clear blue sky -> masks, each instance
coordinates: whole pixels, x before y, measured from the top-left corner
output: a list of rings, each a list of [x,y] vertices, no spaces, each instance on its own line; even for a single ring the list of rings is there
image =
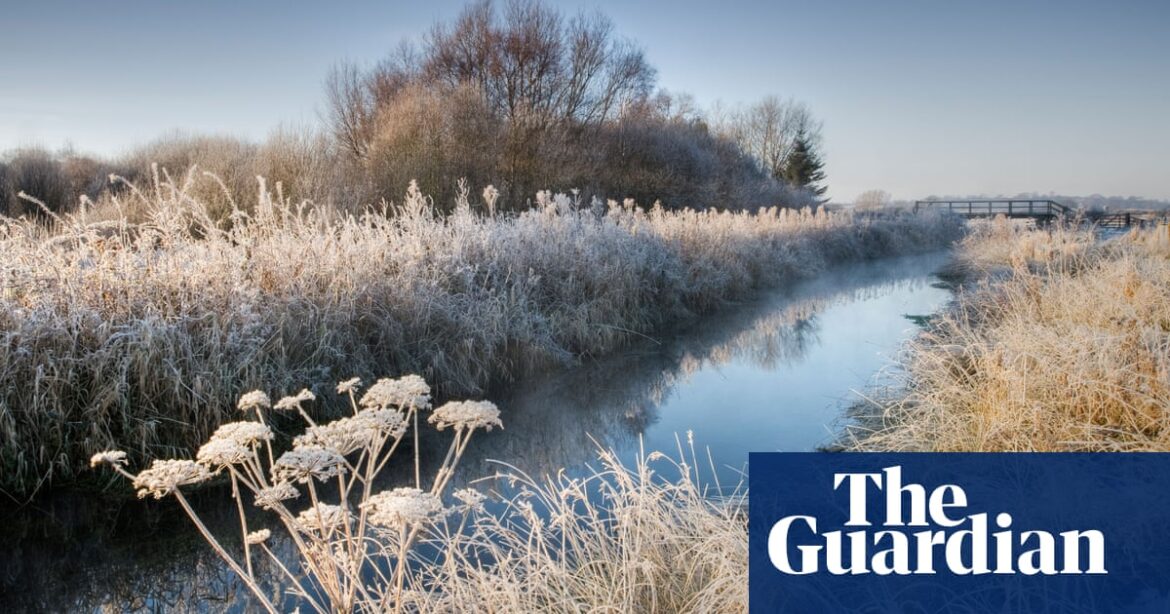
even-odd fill
[[[844,201],[869,188],[885,189],[901,199],[946,193],[1101,193],[1170,198],[1170,1],[1067,2],[884,0],[780,2],[575,0],[556,4],[572,11],[597,8],[614,18],[621,33],[641,42],[666,89],[692,93],[701,105],[749,101],[770,94],[804,100],[824,122],[824,143],[831,196]],[[0,150],[30,143],[112,155],[172,129],[263,137],[277,124],[316,123],[321,103],[321,82],[329,66],[341,58],[373,63],[405,37],[417,37],[435,22],[457,15],[463,2],[322,2],[262,1],[142,2],[37,0],[7,3],[0,11]]]

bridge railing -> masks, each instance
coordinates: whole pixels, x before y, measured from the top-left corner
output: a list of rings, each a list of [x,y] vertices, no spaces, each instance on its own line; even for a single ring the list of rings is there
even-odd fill
[[[993,217],[999,215],[1017,218],[1034,218],[1040,220],[1050,220],[1057,217],[1073,218],[1077,211],[1055,201],[1044,199],[978,199],[976,200],[929,200],[915,201],[914,211],[940,210],[966,217]],[[1077,218],[1084,223],[1092,224],[1100,228],[1124,229],[1135,226],[1142,227],[1170,223],[1170,214],[1163,212],[1146,211],[1109,213],[1088,213],[1081,211]]]
[[[928,200],[915,202],[915,210],[929,209],[944,210],[959,215],[971,217],[1004,215],[1008,217],[1053,217],[1065,215],[1071,212],[1070,208],[1051,200],[1023,199],[985,199],[981,200]]]

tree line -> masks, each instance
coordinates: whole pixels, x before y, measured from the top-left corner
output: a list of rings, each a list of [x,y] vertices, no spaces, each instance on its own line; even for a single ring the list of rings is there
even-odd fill
[[[153,161],[176,174],[193,165],[220,176],[231,195],[199,174],[192,177],[207,198],[247,205],[255,191],[256,174],[279,183],[287,197],[354,207],[398,199],[412,179],[443,209],[454,201],[461,178],[474,186],[495,185],[503,208],[524,208],[537,190],[569,191],[667,206],[746,208],[775,205],[803,206],[823,200],[826,189],[821,149],[821,125],[803,103],[771,97],[742,108],[701,113],[689,96],[659,88],[655,70],[638,44],[618,34],[614,22],[599,12],[568,15],[539,0],[510,0],[500,5],[483,0],[468,5],[453,21],[437,24],[417,41],[404,41],[387,58],[371,67],[341,62],[325,78],[323,126],[309,130],[280,130],[259,145],[228,137],[171,135],[112,161],[30,148],[10,153],[0,164],[0,214],[18,215],[37,207],[16,196],[21,191],[40,197],[52,208],[68,208],[83,195],[96,200],[109,186],[105,176],[112,172],[134,179],[146,179]]]

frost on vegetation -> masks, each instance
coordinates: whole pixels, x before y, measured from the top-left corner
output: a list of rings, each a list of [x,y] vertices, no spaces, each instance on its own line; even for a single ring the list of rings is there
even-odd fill
[[[242,463],[250,457],[250,451],[247,447],[232,439],[213,438],[199,449],[196,455],[196,460],[209,467],[223,467]]]
[[[108,464],[116,466],[123,466],[128,463],[127,454],[123,451],[110,450],[98,453],[93,455],[90,460],[90,467],[93,468],[103,464]]]
[[[241,396],[237,405],[238,409],[245,412],[271,407],[271,402],[267,394],[259,390],[255,390]]]
[[[345,470],[346,463],[344,457],[337,451],[328,448],[317,446],[302,446],[285,452],[276,460],[272,470],[274,480],[278,482],[283,481],[294,481],[300,483],[306,483],[313,479],[324,481],[341,473]]]
[[[304,389],[295,395],[284,397],[277,402],[272,409],[287,411],[301,409],[303,403],[315,400],[316,396],[309,389]]]
[[[401,438],[406,432],[407,424],[402,414],[396,410],[388,409],[366,409],[353,416],[339,419],[323,425],[316,425],[308,427],[303,434],[294,438],[294,446],[299,449],[316,447],[334,450],[344,455],[375,444],[379,438],[388,437],[395,439]]]
[[[434,411],[428,418],[428,422],[434,424],[438,430],[443,430],[448,427],[458,430],[463,429],[470,430],[482,428],[490,432],[493,427],[502,427],[499,410],[495,404],[487,401],[453,401],[445,404]]]
[[[271,531],[268,529],[263,529],[246,534],[245,542],[251,545],[258,545],[267,541],[271,536]]]
[[[231,484],[233,497],[239,499],[249,490],[256,506],[274,513],[284,526],[310,577],[307,581],[326,597],[331,611],[382,610],[391,599],[400,611],[409,550],[424,537],[422,531],[447,517],[442,496],[476,428],[502,426],[498,410],[488,402],[448,402],[434,414],[439,428],[455,427],[449,449],[427,492],[421,489],[421,477],[416,474],[416,485],[373,492],[373,485],[410,426],[409,418],[430,404],[430,388],[420,376],[378,379],[351,415],[319,426],[302,406],[316,398],[307,390],[278,402],[273,409],[294,408],[305,424],[303,433],[294,438],[293,447],[273,459],[273,430],[262,421],[269,398],[260,390],[244,395],[237,407],[256,413],[259,420],[224,423],[196,453],[196,460],[158,460],[135,476],[124,469],[126,453],[118,451],[99,452],[90,459],[93,466],[107,464],[132,481],[140,497],[173,495],[215,551],[237,573],[269,613],[277,609],[254,572],[253,548],[274,539],[270,529],[250,530],[241,506],[240,531],[244,559],[220,543],[187,501],[179,487],[205,482],[219,471]],[[392,580],[380,587],[365,587],[370,569],[392,570]],[[483,497],[471,490],[456,494],[466,512],[481,507]],[[304,596],[315,609],[322,610],[298,578],[290,593]],[[339,383],[337,393],[349,396],[360,382],[353,378]],[[377,534],[367,533],[371,526],[389,530]],[[271,557],[275,556],[266,545],[256,549]],[[418,468],[418,446],[413,451]],[[328,481],[329,489],[317,485]]]
[[[1170,239],[1166,227],[1135,229],[1124,235],[1103,238],[1093,227],[1055,224],[1046,228],[1026,227],[1006,218],[975,224],[956,250],[954,273],[968,285],[951,306],[932,319],[928,334],[912,341],[902,356],[893,392],[854,408],[854,419],[842,437],[845,448],[864,451],[1017,451],[1164,452],[1170,450],[1170,380],[1167,376],[1170,358]]]
[[[414,375],[408,375],[401,378],[395,379],[386,378],[380,379],[366,391],[360,401],[361,406],[369,408],[406,407],[424,408],[429,406],[430,400],[430,387],[421,377]]]
[[[139,473],[133,480],[133,484],[140,499],[149,496],[160,499],[174,492],[181,486],[197,484],[209,479],[212,475],[205,466],[194,461],[188,460],[155,460],[149,468]]]
[[[612,452],[600,450],[603,468],[584,478],[570,478],[562,472],[541,482],[519,473],[500,476],[516,495],[502,498],[500,514],[486,512],[487,495],[471,487],[448,491],[455,471],[475,432],[503,426],[497,406],[487,401],[451,401],[434,410],[427,419],[451,441],[442,463],[426,481],[415,476],[415,484],[384,488],[379,477],[420,410],[419,398],[429,394],[419,378],[407,377],[375,383],[376,396],[347,417],[317,426],[303,407],[287,417],[305,422],[292,448],[273,459],[271,430],[259,421],[224,424],[199,451],[196,460],[159,460],[135,477],[124,469],[125,455],[115,451],[94,455],[94,464],[107,464],[131,479],[141,496],[174,496],[210,545],[248,588],[259,607],[272,614],[295,607],[318,612],[544,611],[550,603],[600,611],[745,611],[746,605],[747,534],[742,493],[709,500],[697,482],[699,462],[695,456],[676,459],[653,455],[668,465],[652,470],[644,457],[633,468],[623,467]],[[179,487],[210,479],[210,469],[224,467],[238,504],[248,496],[275,521],[257,530],[240,507],[238,539],[224,543],[206,527]],[[275,576],[260,573],[263,560],[282,573]],[[339,394],[350,399],[353,388],[342,383]],[[678,479],[667,479],[661,470],[673,467]]]
[[[301,493],[293,485],[287,482],[279,482],[273,486],[261,489],[256,494],[254,501],[255,505],[264,509],[273,510],[281,503],[299,497]]]
[[[0,319],[12,347],[0,379],[0,405],[23,408],[0,423],[1,455],[21,459],[0,475],[0,489],[32,488],[46,476],[71,478],[94,453],[119,444],[136,449],[197,449],[235,406],[259,422],[274,404],[291,411],[312,401],[311,391],[276,400],[259,389],[240,395],[260,383],[304,382],[320,395],[332,373],[402,371],[410,365],[430,364],[432,380],[458,396],[534,367],[613,350],[634,336],[747,295],[756,288],[814,275],[830,264],[943,246],[957,236],[958,224],[941,217],[766,208],[755,211],[670,209],[542,191],[531,210],[490,213],[497,191],[485,189],[482,202],[442,216],[417,188],[392,206],[355,215],[286,201],[262,189],[254,209],[232,212],[229,223],[220,223],[200,195],[161,175],[151,186],[129,186],[106,218],[65,217],[51,229],[30,220],[0,220]],[[373,383],[359,391],[359,379],[338,385],[364,407],[430,409],[430,388],[419,378]],[[48,379],[40,371],[51,361],[75,366]],[[133,206],[139,213],[132,222],[117,212]],[[119,407],[117,420],[91,419]],[[143,425],[131,434],[114,425]],[[91,424],[84,436],[71,424]],[[167,416],[167,428],[157,426],[156,417]]]
[[[320,503],[307,509],[299,514],[296,520],[297,527],[306,532],[313,531],[326,533],[343,528],[352,521],[352,516],[348,510],[338,505]]]
[[[444,510],[441,500],[433,494],[424,492],[417,488],[404,487],[374,494],[362,506],[367,510],[369,521],[382,527],[398,528],[437,520]]]
[[[267,425],[261,423],[244,421],[228,423],[221,426],[213,433],[211,440],[230,440],[242,446],[248,446],[273,439],[273,433]]]

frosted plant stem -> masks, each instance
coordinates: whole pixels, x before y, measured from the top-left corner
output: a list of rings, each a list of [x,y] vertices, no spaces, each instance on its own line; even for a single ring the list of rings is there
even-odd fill
[[[251,559],[251,547],[248,541],[248,526],[242,500],[241,492],[235,470],[231,468],[230,472],[232,485],[232,495],[236,502],[240,520],[241,531],[241,535],[244,547],[245,560],[249,576],[254,576],[254,571]]]
[[[293,585],[297,587],[295,590],[304,598],[315,611],[321,614],[325,614],[325,610],[322,607],[309,593],[302,585],[300,581],[270,549],[265,545],[261,543],[261,548],[289,580]]]
[[[247,573],[240,566],[226,551],[218,541],[210,532],[191,507],[180,491],[175,490],[174,495],[202,535],[219,555],[245,583],[261,602],[266,611],[272,614],[278,614],[277,610],[255,581],[254,577]]]
[[[420,464],[419,436],[418,415],[418,411],[412,403],[410,410],[413,417],[414,462],[415,468],[416,488],[421,489]]]

